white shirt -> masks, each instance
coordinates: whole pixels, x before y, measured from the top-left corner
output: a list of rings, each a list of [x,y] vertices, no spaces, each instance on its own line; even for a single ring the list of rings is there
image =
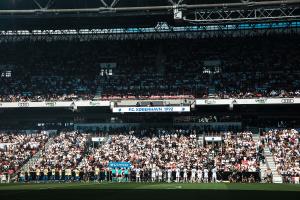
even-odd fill
[[[208,177],[208,171],[209,173],[208,169],[204,169],[204,177]]]
[[[156,176],[156,172],[155,169],[152,169],[152,177],[155,177]]]
[[[180,169],[178,168],[176,168],[176,177],[180,177]]]
[[[199,169],[197,172],[197,176],[200,177],[202,177],[202,170]]]
[[[160,169],[158,173],[159,177],[162,177],[162,171]]]
[[[216,175],[217,170],[218,169],[214,168],[212,170],[213,175]]]
[[[185,167],[184,172],[184,177],[187,177],[187,169]]]
[[[172,170],[170,169],[168,169],[167,173],[168,171],[168,177],[171,177]]]
[[[140,176],[140,169],[136,169],[135,172],[136,170],[136,176]]]
[[[190,175],[194,177],[196,174],[196,169],[192,169],[192,174]]]

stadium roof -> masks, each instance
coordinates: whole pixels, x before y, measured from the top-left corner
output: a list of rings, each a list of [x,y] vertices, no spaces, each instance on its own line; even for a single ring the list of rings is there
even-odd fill
[[[103,6],[103,2],[110,6],[115,1],[115,7],[130,7],[153,6],[158,6],[169,5],[173,2],[176,3],[181,0],[116,0],[118,1],[112,0],[49,0],[0,0],[0,6],[1,10],[6,9],[34,9],[38,8],[37,2],[43,7],[47,5],[53,9],[70,8],[85,8],[98,7]],[[185,4],[205,4],[226,3],[238,3],[244,0],[184,0],[180,3]],[[254,0],[257,2],[271,1],[269,0]],[[279,0],[274,1],[284,2],[285,1]]]
[[[153,27],[159,22],[166,22],[171,25],[175,25],[179,23],[174,21],[173,7],[177,5],[185,12],[190,9],[198,9],[200,5],[204,9],[213,9],[218,7],[229,7],[233,5],[236,7],[241,5],[246,6],[265,6],[270,2],[278,4],[284,4],[290,2],[299,3],[300,0],[256,0],[254,4],[249,0],[0,0],[0,30],[21,30],[44,29],[74,29],[85,28],[89,29],[94,28],[136,27]]]

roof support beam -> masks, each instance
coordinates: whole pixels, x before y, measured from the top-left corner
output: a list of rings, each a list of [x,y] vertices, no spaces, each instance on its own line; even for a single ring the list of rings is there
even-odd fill
[[[41,6],[36,0],[34,0],[40,9],[17,10],[0,10],[0,15],[29,14],[43,13],[48,14],[69,14],[92,13],[97,13],[102,11],[123,12],[143,11],[147,12],[152,11],[159,11],[163,10],[168,11],[174,7],[170,5],[162,6],[155,6],[133,7],[109,7],[114,6],[120,1],[118,0],[114,0],[111,5],[103,3],[108,5],[108,7],[92,8],[65,9],[46,9]],[[278,6],[296,4],[300,4],[300,0],[285,0],[283,1],[269,1],[255,2],[251,2],[251,5],[244,3],[239,3],[217,4],[200,4],[190,5],[182,4],[178,5],[178,9],[208,9],[225,8],[223,7],[230,8],[241,8],[249,6],[257,7],[262,6]],[[101,0],[102,3],[106,1]]]

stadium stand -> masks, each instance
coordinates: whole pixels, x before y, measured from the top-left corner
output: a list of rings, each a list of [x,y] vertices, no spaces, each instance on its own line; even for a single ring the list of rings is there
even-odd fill
[[[222,141],[202,144],[199,141],[202,136],[198,134],[196,130],[190,130],[180,129],[176,130],[162,129],[157,132],[145,129],[145,130],[122,132],[118,132],[118,134],[108,135],[105,141],[94,146],[90,141],[93,134],[74,132],[62,132],[57,135],[47,136],[43,134],[30,135],[8,136],[2,133],[1,137],[3,144],[15,142],[14,152],[11,148],[8,149],[2,162],[2,175],[10,178],[3,178],[3,182],[7,182],[8,179],[22,182],[39,181],[58,181],[62,182],[69,181],[137,181],[154,182],[158,181],[162,182],[214,182],[219,181],[242,182],[256,182],[260,181],[260,170],[261,156],[256,148],[258,144],[253,140],[251,132],[226,132],[217,134],[222,137]],[[110,162],[130,162],[131,166],[115,169],[110,166]],[[38,151],[39,157],[27,168],[20,168]],[[10,168],[15,171],[9,172]]]
[[[174,42],[170,40],[138,41],[134,43],[129,41],[117,42],[113,41],[77,42],[65,42],[61,41],[51,42],[22,42],[12,45],[8,43],[1,45],[1,68],[2,72],[0,88],[0,98],[2,102],[9,101],[29,101],[79,100],[92,100],[95,96],[99,99],[138,98],[181,98],[182,94],[190,97],[205,98],[209,97],[218,98],[287,97],[296,97],[300,96],[299,85],[299,71],[297,67],[300,61],[299,56],[299,37],[291,35],[283,37],[275,35],[266,37],[228,38],[197,40],[183,40]],[[6,74],[7,70],[11,73],[7,78]],[[110,65],[105,67],[101,63]],[[240,53],[236,57],[236,52]],[[17,61],[14,56],[18,56]]]
[[[1,143],[0,150],[1,155],[0,162],[0,174],[7,174],[12,175],[20,170],[21,167],[38,151],[42,148],[46,142],[47,142],[48,138],[47,134],[39,133],[28,134],[24,134],[16,132],[0,132],[0,145]]]
[[[231,200],[258,197],[262,199],[299,199],[300,182],[300,0],[111,0],[78,0],[74,1],[42,0],[0,0],[0,199],[83,199],[165,199],[192,199],[197,198]]]
[[[83,135],[76,132],[67,132],[65,133],[63,132],[58,135],[60,136],[55,137],[47,147],[41,150],[42,152],[41,154],[34,164],[27,170],[36,172],[36,176],[41,176],[44,180],[48,180],[48,172],[52,174],[52,170],[60,171],[64,170],[65,171],[75,170],[78,164],[81,160],[85,149],[86,139],[86,135]],[[55,174],[53,174],[52,179],[54,178]],[[38,180],[40,178],[35,178]]]
[[[283,181],[287,183],[295,183],[295,177],[299,177],[300,173],[299,161],[300,157],[299,146],[299,131],[292,129],[290,130],[271,130],[265,133],[264,134],[264,139],[266,143],[270,149],[274,157],[275,164],[278,171],[283,177]]]

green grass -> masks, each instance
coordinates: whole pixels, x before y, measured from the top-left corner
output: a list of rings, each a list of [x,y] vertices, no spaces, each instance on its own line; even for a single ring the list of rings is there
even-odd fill
[[[25,183],[23,184],[17,183],[15,184],[0,184],[0,190],[44,190],[48,189],[55,190],[82,190],[87,189],[91,190],[111,189],[141,189],[145,190],[152,189],[156,190],[167,189],[187,190],[191,189],[198,190],[251,190],[258,191],[256,190],[271,191],[296,191],[300,192],[300,185],[290,184],[263,184],[257,183],[253,184],[233,183],[171,183],[31,183],[29,184]]]
[[[262,184],[218,183],[199,184],[183,183],[115,183],[38,183],[32,183],[28,184],[0,184],[0,199],[3,200],[9,199],[10,200],[62,200],[70,199],[75,200],[92,200],[99,199],[104,200],[108,199],[135,200],[149,200],[147,199],[164,200],[170,199],[175,200],[192,200],[199,199],[207,200],[211,199],[230,200],[236,199],[241,200],[249,199],[253,200],[260,199],[281,199],[285,200],[292,199],[298,199],[300,192],[300,185],[284,184]]]

